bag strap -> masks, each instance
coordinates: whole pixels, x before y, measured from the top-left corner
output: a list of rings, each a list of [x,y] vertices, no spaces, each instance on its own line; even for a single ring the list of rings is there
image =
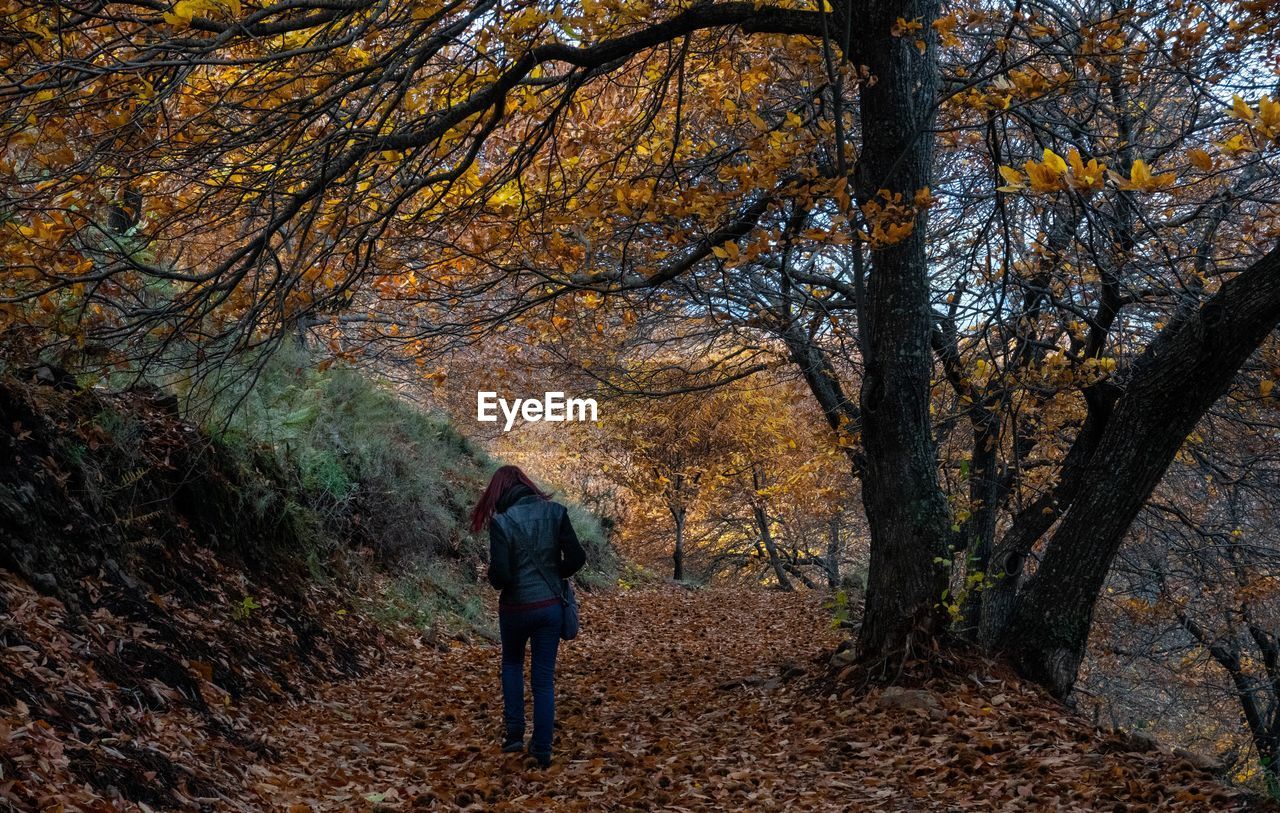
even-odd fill
[[[567,600],[564,591],[560,585],[559,580],[553,580],[548,575],[535,551],[530,547],[521,542],[518,542],[529,556],[539,573],[558,598],[563,602]],[[557,539],[556,545],[558,550],[559,544]]]

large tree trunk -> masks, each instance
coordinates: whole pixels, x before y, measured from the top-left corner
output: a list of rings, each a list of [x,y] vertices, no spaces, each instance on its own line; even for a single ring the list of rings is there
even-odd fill
[[[1071,692],[1086,645],[1096,599],[1124,535],[1195,424],[1228,387],[1240,368],[1280,320],[1280,249],[1275,249],[1225,284],[1196,312],[1180,316],[1161,332],[1119,383],[1121,392],[1095,450],[1079,471],[1080,489],[1046,548],[1041,564],[1019,593],[1004,644],[1019,670],[1063,699]]]
[[[893,245],[873,247],[865,313],[860,315],[866,370],[860,400],[865,457],[863,496],[870,532],[870,568],[864,618],[858,642],[859,658],[870,666],[894,664],[914,651],[927,651],[946,623],[940,605],[949,570],[943,563],[950,526],[949,507],[939,486],[929,407],[932,366],[930,338],[933,319],[925,250],[925,214],[919,212],[911,235]],[[872,79],[862,85],[860,115],[863,146],[855,173],[856,194],[863,206],[879,199],[883,189],[908,201],[929,184],[934,138],[932,131],[938,77],[931,25],[938,13],[937,0],[873,2],[862,7],[852,44],[852,59],[869,67]],[[898,18],[921,21],[927,47],[921,53],[913,36],[894,36],[892,27]]]

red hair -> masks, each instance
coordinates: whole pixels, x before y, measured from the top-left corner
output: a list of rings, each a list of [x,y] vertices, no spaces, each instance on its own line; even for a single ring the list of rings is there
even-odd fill
[[[498,505],[506,493],[515,485],[523,485],[539,496],[548,498],[547,494],[540,490],[519,467],[512,465],[504,465],[497,469],[478,501],[471,515],[471,531],[477,532],[487,525],[496,511]]]

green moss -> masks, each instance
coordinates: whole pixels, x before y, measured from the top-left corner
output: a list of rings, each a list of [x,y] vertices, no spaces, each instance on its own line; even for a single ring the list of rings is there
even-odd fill
[[[496,636],[493,620],[489,616],[473,581],[463,578],[453,567],[437,565],[413,568],[403,573],[383,589],[376,603],[370,609],[371,615],[382,624],[408,624],[424,631],[433,630],[447,634],[474,632],[491,639]]]

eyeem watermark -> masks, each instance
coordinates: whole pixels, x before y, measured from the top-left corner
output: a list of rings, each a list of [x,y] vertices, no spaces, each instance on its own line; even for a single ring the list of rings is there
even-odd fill
[[[511,401],[499,397],[494,391],[478,391],[476,419],[480,422],[499,422],[499,411],[505,419],[504,432],[511,430],[517,417],[527,422],[597,421],[597,402],[592,398],[566,398],[565,393],[560,391],[544,392],[542,399],[515,399]]]

